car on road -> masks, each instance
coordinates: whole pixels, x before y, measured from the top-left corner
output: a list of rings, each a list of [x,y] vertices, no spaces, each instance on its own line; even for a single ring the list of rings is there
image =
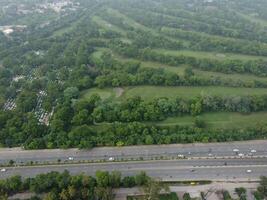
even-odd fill
[[[233,149],[233,152],[239,152],[239,149]]]
[[[75,159],[73,157],[69,157],[68,160],[73,161]]]
[[[6,172],[6,169],[4,168],[3,167],[0,171],[2,172]]]
[[[107,160],[112,161],[116,160],[112,157],[111,157]]]
[[[256,153],[257,152],[254,148],[253,150],[252,148],[251,153]]]
[[[240,157],[244,157],[244,154],[243,153],[239,153],[238,156]]]
[[[184,158],[186,157],[182,154],[178,154],[178,158]]]
[[[253,171],[249,169],[245,172],[250,173]]]

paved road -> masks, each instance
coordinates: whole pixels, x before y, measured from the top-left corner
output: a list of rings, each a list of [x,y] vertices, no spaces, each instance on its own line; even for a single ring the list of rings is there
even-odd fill
[[[11,159],[19,163],[21,162],[26,163],[32,161],[44,162],[47,161],[54,162],[60,159],[61,161],[68,160],[69,157],[73,157],[75,161],[88,160],[107,160],[111,157],[114,157],[116,159],[129,159],[134,158],[136,159],[141,157],[146,158],[166,156],[169,157],[177,157],[178,154],[182,154],[188,157],[227,156],[233,156],[237,154],[233,152],[233,149],[238,149],[240,153],[247,155],[253,150],[258,151],[252,155],[259,156],[267,156],[267,140],[263,140],[259,141],[238,142],[228,143],[221,143],[199,144],[189,144],[167,145],[138,146],[126,147],[111,147],[95,148],[91,150],[80,150],[76,149],[60,150],[43,150],[25,151],[18,148],[10,149],[0,149],[0,164],[7,163]]]
[[[87,164],[79,164],[59,165],[45,166],[17,167],[7,168],[7,172],[0,172],[0,178],[6,178],[16,174],[20,174],[24,177],[32,177],[38,174],[53,171],[59,171],[61,172],[67,169],[73,174],[78,174],[83,172],[89,175],[94,175],[97,170],[112,171],[121,171],[123,176],[133,175],[141,171],[146,171],[148,175],[166,180],[217,180],[231,180],[235,179],[250,180],[248,179],[254,180],[263,175],[267,176],[267,159],[263,158],[251,158],[243,159],[200,159],[182,160],[152,161],[130,162],[119,162]],[[247,173],[247,170],[252,170],[252,173]],[[224,165],[226,161],[227,165]]]

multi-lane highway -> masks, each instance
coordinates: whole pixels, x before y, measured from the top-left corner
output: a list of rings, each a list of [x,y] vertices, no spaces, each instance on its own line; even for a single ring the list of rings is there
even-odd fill
[[[183,155],[189,158],[192,157],[214,157],[235,156],[240,153],[246,155],[263,156],[267,156],[267,140],[263,140],[259,141],[251,141],[243,142],[223,143],[197,144],[188,144],[166,145],[139,146],[125,147],[109,147],[95,148],[91,150],[79,150],[75,149],[61,150],[41,150],[25,151],[18,148],[12,149],[0,149],[0,164],[7,163],[11,160],[13,160],[17,163],[25,163],[33,161],[43,162],[47,161],[54,162],[67,160],[71,157],[76,161],[81,161],[85,160],[90,161],[103,160],[107,160],[111,157],[115,159],[136,159],[141,158],[145,159],[165,157],[176,157],[179,155]],[[239,150],[238,152],[234,152],[233,150]]]
[[[7,172],[0,173],[0,178],[6,178],[14,175],[19,174],[25,177],[32,177],[38,174],[53,171],[63,172],[65,169],[69,171],[73,174],[78,174],[83,172],[90,175],[94,175],[97,170],[110,171],[121,171],[123,176],[129,175],[133,175],[141,171],[146,171],[148,175],[166,180],[238,180],[254,180],[263,175],[267,175],[267,159],[263,158],[240,158],[238,159],[194,159],[186,160],[188,159],[176,160],[157,160],[149,161],[119,162],[101,163],[81,164],[70,164],[62,165],[40,166],[14,167],[6,168]]]
[[[164,179],[185,180],[242,180],[252,180],[257,179],[263,175],[267,176],[267,141],[251,141],[247,142],[222,143],[202,144],[170,145],[125,147],[117,148],[112,147],[104,148],[97,148],[90,150],[79,150],[75,149],[63,150],[49,150],[27,151],[19,149],[0,149],[0,163],[3,164],[13,160],[17,163],[14,167],[5,167],[6,171],[0,173],[0,178],[6,178],[16,174],[19,174],[25,177],[31,177],[41,173],[46,173],[52,171],[62,171],[67,170],[74,174],[83,172],[90,175],[94,175],[97,170],[117,171],[121,171],[123,175],[132,175],[144,170],[151,176]],[[22,162],[26,163],[31,161],[40,163],[51,162],[55,165],[31,166],[15,166]],[[79,163],[79,161],[109,160],[110,157],[120,160],[120,162],[84,163]],[[146,161],[130,161],[128,160],[140,158],[141,156]],[[72,157],[71,163],[61,164],[63,160],[68,160]],[[179,155],[184,155],[187,159],[175,159]],[[170,160],[160,160],[163,158],[170,158]]]

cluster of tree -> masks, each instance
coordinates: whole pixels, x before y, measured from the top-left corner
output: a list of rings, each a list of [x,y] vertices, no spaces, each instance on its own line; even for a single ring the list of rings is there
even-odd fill
[[[117,122],[106,124],[85,125],[73,126],[69,132],[60,130],[57,132],[51,132],[45,136],[40,138],[31,138],[24,145],[25,148],[37,149],[40,148],[69,148],[73,147],[84,148],[91,148],[97,146],[118,146],[162,144],[188,143],[201,142],[223,142],[241,140],[262,139],[267,137],[267,129],[266,124],[257,124],[248,128],[203,128],[203,123],[201,122],[196,122],[196,126],[157,126],[136,122],[123,123]]]
[[[158,120],[162,120],[168,116],[179,115],[189,113],[196,115],[202,112],[223,110],[245,112],[257,111],[266,109],[266,96],[225,97],[207,96],[200,97],[192,100],[161,98],[147,103],[139,98],[132,98],[125,101],[120,104],[106,102],[102,102],[98,96],[94,95],[88,100],[80,100],[75,103],[71,103],[69,99],[64,103],[60,104],[55,110],[55,113],[49,127],[39,124],[33,113],[23,114],[17,111],[1,112],[0,116],[1,120],[0,127],[0,143],[4,146],[15,146],[22,145],[26,148],[30,149],[51,148],[67,148],[71,147],[88,148],[96,146],[136,145],[143,144],[161,144],[203,142],[219,142],[239,140],[244,140],[260,138],[265,138],[267,134],[265,125],[253,127],[246,129],[222,129],[206,128],[205,123],[201,118],[196,118],[195,126],[183,126],[157,127],[133,121]],[[97,122],[108,121],[113,122],[107,124],[103,123],[99,124]],[[118,120],[126,123],[117,123]],[[98,126],[103,127],[98,130]]]
[[[241,40],[229,38],[216,37],[214,36],[206,35],[199,33],[191,31],[185,31],[185,30],[169,28],[164,27],[161,29],[161,33],[174,37],[178,39],[183,39],[187,40],[190,44],[189,49],[206,51],[229,52],[241,53],[242,54],[257,55],[266,56],[267,54],[267,47],[261,43],[260,42]]]
[[[2,144],[8,146],[12,146],[20,144],[24,144],[25,148],[35,149],[38,148],[55,148],[60,147],[64,148],[69,147],[89,148],[96,146],[116,145],[116,140],[109,137],[106,138],[107,134],[104,132],[96,132],[97,127],[92,124],[98,125],[101,122],[117,122],[117,121],[129,123],[130,122],[157,121],[165,119],[171,116],[178,116],[188,114],[196,116],[204,112],[215,112],[222,111],[246,113],[267,110],[267,96],[229,96],[227,97],[206,95],[197,97],[193,99],[182,99],[178,97],[173,99],[163,98],[155,99],[152,101],[144,101],[139,97],[129,98],[119,103],[113,101],[101,100],[99,96],[93,95],[87,100],[79,100],[72,104],[70,99],[77,98],[78,93],[77,88],[69,88],[64,92],[65,96],[63,102],[58,105],[50,124],[48,132],[39,125],[36,120],[28,121],[22,121],[23,119],[13,115],[7,118],[4,111],[3,113],[2,128],[1,133],[3,136]],[[122,133],[125,138],[122,142],[131,145],[136,142],[128,142],[126,138],[131,138],[131,134],[132,130],[126,130],[122,129],[122,131],[110,133],[109,135],[115,138],[119,138]],[[205,122],[196,118],[195,125],[199,128],[205,128]],[[26,124],[35,129],[29,130],[23,130]],[[19,124],[12,124],[11,122],[19,119],[23,122]],[[141,138],[151,137],[149,134]],[[18,137],[21,133],[24,137]],[[105,126],[103,123],[98,126]],[[162,143],[158,141],[154,143]],[[182,142],[178,140],[175,142]]]
[[[1,68],[0,66],[0,107],[2,107],[4,105],[5,101],[8,97],[8,90],[9,84],[12,79],[12,72],[9,70],[5,68]]]
[[[181,56],[176,56],[165,54],[159,53],[149,48],[140,49],[133,45],[120,42],[118,45],[118,41],[114,41],[114,43],[110,45],[111,48],[120,54],[130,57],[135,57],[147,61],[154,61],[167,64],[169,65],[176,66],[183,64],[187,64],[193,67],[201,69],[207,71],[214,71],[226,73],[247,73],[254,74],[258,76],[267,76],[267,67],[266,69],[267,62],[261,59],[257,60],[244,61],[240,60],[226,60],[222,61],[214,59],[202,58],[197,58],[189,56],[179,55]]]
[[[261,200],[267,198],[267,177],[263,176],[262,178],[261,176],[260,185],[257,189],[257,190],[254,194],[256,200]]]
[[[200,114],[204,112],[218,112],[222,111],[231,112],[236,112],[247,113],[260,111],[267,110],[267,95],[257,96],[219,96],[204,95],[191,99],[183,99],[178,97],[173,99],[163,98],[155,99],[152,101],[145,101],[138,97],[130,98],[123,101],[119,103],[106,101],[100,104],[93,110],[92,115],[92,119],[96,122],[113,122],[118,121],[122,122],[145,121],[159,121],[171,116],[177,116],[187,114],[196,115]]]
[[[267,35],[263,27],[246,19],[235,12],[228,9],[224,6],[220,6],[220,9],[216,9],[215,11],[206,11],[206,6],[201,3],[194,3],[189,13],[187,11],[188,7],[186,5],[182,11],[181,6],[182,2],[173,6],[173,2],[165,2],[165,5],[160,4],[156,5],[150,2],[148,2],[141,4],[140,0],[130,1],[125,1],[124,4],[116,4],[115,9],[119,9],[119,11],[135,20],[139,23],[146,26],[156,29],[166,26],[164,27],[180,28],[184,30],[190,30],[198,32],[202,32],[214,35],[219,35],[227,37],[241,38],[249,40],[257,40],[262,42],[266,42]]]
[[[39,138],[44,137],[47,133],[47,127],[39,123],[34,114],[30,112],[28,113],[16,111],[0,111],[0,143],[5,146],[10,147],[21,145],[23,145],[26,141],[31,140],[35,138]],[[39,146],[39,148],[43,148],[46,146]]]
[[[117,60],[112,58],[111,54],[104,52],[100,59],[93,58],[92,63],[98,67],[102,66],[102,70],[96,78],[94,83],[97,87],[101,88],[108,87],[128,86],[145,85],[154,85],[177,86],[208,86],[212,85],[217,86],[243,87],[256,88],[267,88],[267,82],[255,80],[253,81],[245,81],[238,79],[238,80],[229,78],[225,79],[220,77],[199,77],[195,75],[193,69],[189,67],[185,69],[183,76],[177,74],[177,73],[168,71],[163,68],[158,69],[152,68],[141,68],[140,63],[131,61],[127,62],[121,62]]]
[[[23,179],[19,176],[14,176],[5,180],[0,180],[0,199],[8,199],[8,196],[18,193],[27,191],[34,192],[36,196],[30,199],[39,200],[43,196],[45,196],[41,199],[47,200],[72,200],[76,199],[99,200],[110,200],[114,199],[113,189],[121,187],[132,187],[137,186],[145,188],[152,184],[157,183],[145,174],[145,172],[141,172],[134,176],[130,176],[122,177],[120,172],[115,171],[110,173],[103,171],[97,171],[95,177],[84,175],[84,174],[72,176],[67,170],[62,173],[56,172],[52,172],[45,174],[40,174],[33,178],[29,178]],[[152,195],[158,196],[159,191],[155,191]]]
[[[224,190],[223,192],[222,190],[223,198],[225,200],[232,200],[232,198],[228,191]]]
[[[149,31],[135,30],[137,31],[128,32],[127,36],[134,42],[132,44],[137,46],[137,47],[141,49],[147,47],[153,48],[157,48],[174,49],[175,50],[184,48],[185,45],[181,41],[177,40],[174,40],[164,36],[157,34],[153,33],[152,31],[148,32]]]
[[[246,196],[247,196],[246,192],[247,192],[245,188],[241,187],[239,188],[235,188],[235,192],[236,192],[240,200],[246,200],[247,199]]]

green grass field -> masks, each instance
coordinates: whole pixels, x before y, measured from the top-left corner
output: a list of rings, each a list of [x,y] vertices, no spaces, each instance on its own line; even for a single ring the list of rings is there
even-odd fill
[[[141,67],[148,68],[160,69],[161,68],[166,70],[172,72],[176,73],[180,75],[183,75],[185,68],[189,66],[183,65],[176,67],[171,66],[157,62],[147,61],[141,61],[137,59],[131,58],[127,58],[119,55],[111,51],[110,49],[106,48],[98,48],[97,51],[92,54],[93,57],[99,59],[103,53],[104,52],[110,52],[115,59],[120,61],[123,62],[127,62],[131,61],[140,62],[141,66]]]
[[[221,87],[208,86],[206,87],[180,87],[148,86],[139,86],[135,87],[129,87],[121,88],[119,92],[117,88],[106,88],[102,89],[94,88],[82,92],[81,98],[89,98],[93,94],[98,94],[102,99],[113,98],[120,100],[126,98],[130,98],[135,96],[139,96],[146,100],[151,100],[155,98],[165,97],[170,98],[180,97],[185,98],[193,98],[200,95],[219,95],[223,96],[236,95],[258,95],[267,94],[267,89],[261,88],[243,88]]]
[[[107,9],[107,14],[108,14],[124,19],[124,22],[132,27],[136,29],[138,29],[146,31],[150,31],[153,30],[149,28],[138,23],[134,20],[121,13],[117,10],[110,8]]]
[[[266,123],[267,113],[267,112],[260,112],[248,114],[235,113],[231,112],[218,112],[214,113],[205,113],[201,115],[200,114],[200,118],[204,120],[207,126],[207,128],[226,128],[224,129],[230,128],[228,129],[235,128],[244,128],[256,126],[259,124],[263,124]],[[162,126],[174,126],[178,125],[183,126],[194,126],[195,117],[190,115],[185,115],[187,116],[172,117],[168,118],[167,119],[163,121],[153,122],[147,122],[145,123],[149,125]],[[104,131],[110,128],[111,123],[99,123],[101,124],[91,126],[93,129],[99,131]]]
[[[127,33],[122,29],[104,20],[100,17],[98,16],[94,16],[92,19],[92,21],[99,25],[101,27],[107,30],[110,30],[118,33],[124,36],[126,36]]]
[[[124,93],[123,93],[122,97],[127,98],[135,96],[140,96],[144,99],[149,100],[155,98],[162,97],[166,97],[171,98],[179,96],[179,97],[188,98],[192,98],[197,96],[206,94],[207,95],[220,95],[224,96],[235,95],[246,95],[267,94],[267,89],[257,88],[243,88],[221,87],[216,87],[212,86],[202,87],[170,87],[158,86],[160,87],[154,86],[141,86],[137,87],[132,87],[125,89]]]
[[[97,94],[99,95],[101,99],[114,98],[116,97],[115,90],[111,88],[100,89],[96,88],[91,88],[93,89],[86,90],[82,92],[80,96],[82,97],[80,98],[84,98],[86,99],[90,98],[93,94]]]
[[[160,53],[168,55],[179,56],[181,55],[194,57],[199,58],[206,58],[220,60],[234,60],[234,59],[247,61],[249,60],[253,60],[262,59],[267,60],[267,58],[263,56],[258,56],[246,55],[230,53],[222,53],[210,52],[198,51],[182,50],[176,51],[172,50],[160,49],[156,49],[153,51]]]
[[[112,15],[123,19],[126,24],[132,27],[137,30],[143,30],[141,31],[151,32],[149,33],[155,35],[159,36],[160,34],[159,32],[153,29],[143,25],[137,22],[131,18],[123,14],[117,10],[112,8],[108,8],[106,12],[107,15]],[[178,40],[171,37],[165,35],[163,36],[173,41],[177,41]],[[180,40],[178,41],[183,41],[185,45],[186,44],[189,42],[185,40]]]
[[[113,88],[107,88],[101,89],[95,88],[84,91],[81,95],[81,98],[88,98],[93,94],[98,93],[102,99],[106,99],[110,98],[117,101],[136,96],[140,96],[145,100],[150,100],[161,97],[174,98],[178,96],[184,98],[193,98],[200,95],[219,95],[223,96],[246,95],[256,95],[267,94],[267,88],[242,88],[209,86],[205,87],[176,87],[154,86],[139,86],[135,87]],[[248,114],[248,115],[237,113],[217,112],[219,113],[206,113],[199,116],[207,123],[207,127],[216,128],[239,128],[253,126],[257,125],[257,123],[264,123],[267,116],[267,112],[263,112]],[[233,60],[235,59],[244,61],[262,59],[267,60],[267,58],[262,56],[256,56],[231,53],[205,52],[201,51],[181,50],[177,51],[162,49],[154,49],[157,53],[179,56],[179,55],[190,56],[198,58],[207,58],[219,60]],[[98,48],[92,57],[100,58],[103,52],[107,51],[111,53],[114,58],[122,62],[133,61],[140,61],[141,67],[146,68],[164,69],[168,71],[183,75],[184,71],[188,66],[184,65],[178,66],[176,67],[156,62],[141,61],[137,59],[129,58],[124,57],[115,53],[111,49],[105,48]],[[255,80],[265,82],[267,82],[267,78],[246,74],[226,74],[218,72],[204,71],[197,69],[193,69],[196,76],[206,78],[218,77],[223,80],[227,80],[231,79],[237,81],[239,80],[244,82],[251,83]],[[163,34],[139,23],[115,9],[107,9],[107,14],[123,18],[125,23],[136,29],[140,29],[144,31],[148,31],[155,35]],[[190,126],[194,125],[195,117],[187,115],[189,116],[176,117],[172,117],[160,122],[150,122],[147,124],[152,124],[162,126],[188,125]],[[109,29],[122,34],[124,40],[128,41],[127,36],[123,30],[98,17],[94,17],[95,22],[105,29]],[[101,130],[110,126],[108,123],[104,123],[96,127]],[[220,36],[213,35],[213,37],[219,38]],[[120,94],[118,94],[118,90],[122,90]],[[168,38],[177,39],[164,35]]]
[[[226,74],[218,72],[204,71],[196,69],[193,69],[194,72],[197,77],[204,77],[206,78],[219,77],[223,80],[227,80],[229,79],[236,80],[240,80],[246,82],[260,81],[265,82],[267,83],[267,78],[265,77],[259,77],[254,75],[246,74]]]
[[[157,62],[143,61],[137,60],[139,59],[127,58],[119,55],[106,48],[98,48],[98,49],[93,55],[94,57],[99,58],[105,50],[111,53],[114,58],[122,62],[132,61],[136,61],[141,63],[141,67],[152,68],[158,69],[161,68],[171,72],[177,73],[179,75],[183,75],[185,69],[189,66],[185,65],[177,66],[178,67],[171,66]],[[228,79],[237,80],[235,81],[240,80],[244,82],[252,83],[254,81],[259,81],[266,82],[267,84],[267,78],[265,77],[259,77],[254,75],[248,74],[228,74],[217,72],[198,70],[200,69],[193,69],[194,72],[197,77],[210,78],[214,77],[218,77],[222,79],[223,80],[230,80]]]
[[[267,21],[259,18],[255,16],[249,14],[245,14],[237,11],[235,10],[236,13],[246,19],[250,21],[261,25],[262,26],[267,27]]]
[[[219,113],[206,113],[201,115],[200,117],[206,122],[208,127],[221,128],[236,128],[247,127],[255,125],[258,123],[266,123],[267,113],[267,112],[261,112],[248,114],[232,113],[223,112],[221,113],[217,112]],[[193,125],[194,123],[195,117],[191,116],[183,116],[181,117],[175,117],[169,118],[161,122],[154,123],[157,125],[162,126],[188,125]]]

